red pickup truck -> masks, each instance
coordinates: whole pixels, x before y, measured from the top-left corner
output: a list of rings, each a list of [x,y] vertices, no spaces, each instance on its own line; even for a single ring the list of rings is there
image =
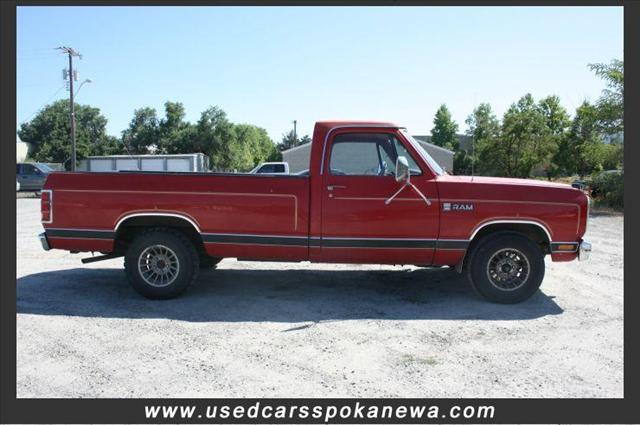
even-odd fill
[[[567,185],[530,180],[486,177],[455,176],[447,174],[403,128],[388,122],[324,122],[315,124],[308,173],[295,175],[128,172],[58,172],[50,174],[42,190],[41,209],[44,233],[39,236],[44,248],[103,253],[82,261],[86,262],[123,256],[127,278],[137,291],[148,298],[171,298],[183,292],[196,278],[200,267],[212,267],[225,257],[249,260],[304,261],[334,263],[406,264],[429,267],[449,266],[467,274],[477,292],[493,302],[517,303],[531,296],[539,288],[545,272],[544,256],[548,254],[554,262],[588,258],[592,245],[582,240],[587,227],[590,200],[584,193]]]

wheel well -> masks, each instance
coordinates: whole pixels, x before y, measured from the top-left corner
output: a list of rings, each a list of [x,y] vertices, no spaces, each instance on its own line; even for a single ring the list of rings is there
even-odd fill
[[[548,252],[550,241],[548,236],[544,229],[539,225],[528,223],[494,223],[481,228],[474,236],[471,242],[478,241],[487,235],[501,231],[511,231],[523,234],[541,247],[546,254]]]
[[[191,222],[186,219],[174,216],[160,216],[146,215],[144,216],[136,216],[128,218],[121,222],[118,227],[115,234],[115,247],[114,251],[119,254],[124,254],[130,242],[142,231],[152,228],[170,228],[179,231],[192,241],[200,256],[206,255],[204,244],[202,237],[198,231]]]
[[[469,245],[463,258],[456,267],[457,271],[461,271],[469,255],[479,243],[483,239],[489,235],[504,231],[509,231],[519,233],[527,237],[538,245],[544,254],[550,254],[550,241],[547,232],[539,225],[528,223],[494,223],[482,227],[473,237]]]

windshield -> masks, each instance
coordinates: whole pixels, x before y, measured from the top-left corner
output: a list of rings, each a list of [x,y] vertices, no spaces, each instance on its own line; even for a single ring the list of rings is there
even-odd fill
[[[45,164],[41,163],[36,163],[38,164],[34,164],[35,166],[45,173],[49,173],[54,171],[53,168],[52,168]]]
[[[427,162],[430,167],[436,175],[443,175],[446,173],[442,168],[426,151],[418,141],[414,138],[403,128],[401,131],[403,135],[411,144],[418,152],[425,162]]]

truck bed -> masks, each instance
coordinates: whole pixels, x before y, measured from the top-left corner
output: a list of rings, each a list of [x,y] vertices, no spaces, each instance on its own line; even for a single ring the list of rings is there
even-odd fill
[[[98,172],[54,173],[49,176],[45,188],[55,188],[52,198],[52,222],[44,225],[52,248],[66,249],[71,245],[77,250],[112,252],[115,234],[125,220],[151,213],[179,217],[191,223],[202,237],[208,254],[214,256],[224,251],[224,256],[255,257],[271,256],[275,258],[306,259],[308,254],[309,178],[304,176],[270,176],[249,174],[137,172]],[[290,243],[276,245],[270,235],[290,237]],[[249,252],[245,241],[262,242]],[[262,244],[270,249],[261,249]],[[296,244],[297,236],[301,242]]]

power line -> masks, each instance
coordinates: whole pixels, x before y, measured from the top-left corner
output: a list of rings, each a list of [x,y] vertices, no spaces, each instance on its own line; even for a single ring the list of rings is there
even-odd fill
[[[58,88],[55,93],[46,100],[41,106],[25,119],[21,122],[25,122],[32,118],[35,115],[45,106],[65,87],[65,83],[62,86]]]
[[[34,60],[51,59],[59,57],[59,55],[55,54],[48,54],[46,55],[32,55],[18,56],[16,57],[18,61],[25,60]]]

